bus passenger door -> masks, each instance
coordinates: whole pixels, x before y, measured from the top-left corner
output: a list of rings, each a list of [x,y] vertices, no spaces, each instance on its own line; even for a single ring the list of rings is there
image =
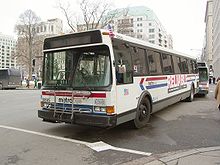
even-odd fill
[[[117,114],[119,114],[132,110],[136,107],[134,92],[133,79],[133,70],[131,56],[129,47],[126,43],[120,42],[118,40],[117,45],[115,41],[113,46],[114,50],[115,62],[116,80],[116,104]],[[123,121],[118,121],[119,123],[121,122],[125,122],[126,119],[122,119]]]

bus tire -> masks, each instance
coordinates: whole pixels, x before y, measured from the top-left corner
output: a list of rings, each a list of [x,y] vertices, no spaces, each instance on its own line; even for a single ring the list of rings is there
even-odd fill
[[[192,102],[194,99],[194,88],[192,84],[189,97],[186,98],[187,103],[188,102]]]
[[[137,108],[135,120],[134,118],[134,124],[135,128],[141,128],[145,126],[146,126],[149,121],[151,112],[151,107],[149,99],[146,97],[144,97],[139,104]]]

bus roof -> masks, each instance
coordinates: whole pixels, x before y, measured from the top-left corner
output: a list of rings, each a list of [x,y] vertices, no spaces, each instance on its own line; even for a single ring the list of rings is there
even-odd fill
[[[122,40],[136,44],[142,45],[150,48],[155,49],[168,53],[175,54],[181,56],[190,58],[196,60],[196,56],[195,58],[194,56],[179,52],[172,49],[167,49],[169,48],[162,47],[158,45],[150,43],[151,42],[144,41],[139,39],[124,35],[119,33],[113,32],[113,35],[111,37]],[[101,29],[98,29],[94,30],[90,30],[82,32],[72,33],[68,34],[58,35],[46,38],[45,39],[44,44],[47,42],[50,40],[55,40],[65,38],[65,36],[70,36],[70,35],[74,36],[74,34],[84,34],[88,33],[93,32],[93,33],[99,31],[101,35],[102,34],[109,34],[109,30]],[[46,49],[45,46],[46,45],[44,45],[44,49]]]
[[[114,38],[123,39],[123,40],[137,44],[138,44],[149,47],[150,48],[156,49],[169,53],[175,54],[186,57],[194,59],[197,59],[193,56],[191,56],[187,54],[176,51],[172,49],[170,49],[154,44],[153,44],[149,42],[145,41],[132,37],[128,36],[118,33],[113,32],[114,34]],[[108,30],[100,30],[103,32],[108,32]]]

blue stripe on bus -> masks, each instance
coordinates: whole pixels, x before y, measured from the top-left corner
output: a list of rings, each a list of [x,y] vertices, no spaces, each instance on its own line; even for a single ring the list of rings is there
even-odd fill
[[[159,88],[167,86],[167,83],[162,83],[164,84],[159,84],[146,86],[146,89],[150,89]]]
[[[141,90],[145,90],[144,85],[140,84],[140,86]]]

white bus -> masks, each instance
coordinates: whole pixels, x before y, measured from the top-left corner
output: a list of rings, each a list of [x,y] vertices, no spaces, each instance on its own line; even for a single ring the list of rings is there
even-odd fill
[[[207,64],[204,62],[198,62],[197,65],[199,76],[199,89],[198,94],[201,95],[206,96],[208,94],[209,90],[209,70]]]
[[[128,121],[133,121],[135,127],[138,128],[144,127],[149,121],[151,114],[168,106],[182,100],[192,101],[195,95],[198,91],[198,73],[196,73],[196,60],[190,56],[133,38],[119,34],[115,34],[110,33],[106,30],[95,30],[85,32],[63,35],[45,39],[44,44],[44,56],[41,109],[38,112],[38,116],[45,121],[54,122],[62,122],[74,124],[81,124],[105,127],[112,127]]]

